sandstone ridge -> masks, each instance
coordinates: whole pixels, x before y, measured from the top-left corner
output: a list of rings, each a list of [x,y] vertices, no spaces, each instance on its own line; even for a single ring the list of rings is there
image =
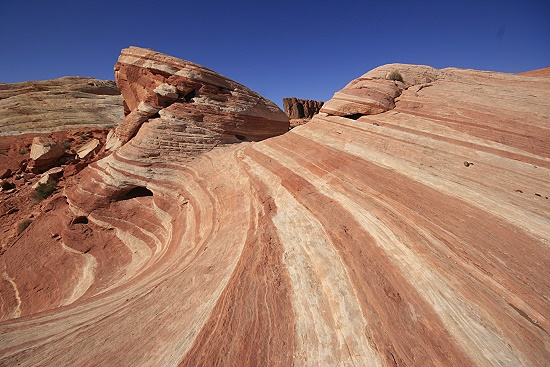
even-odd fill
[[[123,50],[115,67],[116,82],[124,97],[125,119],[114,131],[108,142],[108,148],[113,149],[123,145],[135,136],[145,122],[147,122],[136,143],[141,149],[145,146],[159,150],[186,152],[190,154],[203,152],[215,146],[242,141],[255,141],[283,133],[288,127],[288,118],[274,103],[265,99],[253,91],[202,66],[146,49],[131,47]]]
[[[77,129],[88,127],[93,128],[112,127],[116,126],[122,117],[122,98],[113,81],[102,80],[80,77],[63,77],[58,79],[7,84],[0,83],[0,135],[15,135],[25,133],[46,133],[55,131]]]
[[[126,100],[126,119],[111,136],[114,153],[88,167],[64,193],[44,204],[44,210],[0,259],[1,286],[0,361],[1,365],[238,366],[547,366],[550,361],[550,306],[547,296],[550,292],[550,182],[550,78],[400,64],[384,65],[365,74],[334,95],[310,123],[261,142],[247,142],[280,133],[288,122],[274,106],[235,83],[222,84],[214,72],[146,50],[129,48],[119,58],[117,82]],[[389,72],[398,70],[404,82],[386,79]],[[200,130],[208,139],[190,138]]]

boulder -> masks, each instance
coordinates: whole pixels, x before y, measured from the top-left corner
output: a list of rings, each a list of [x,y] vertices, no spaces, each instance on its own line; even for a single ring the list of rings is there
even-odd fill
[[[74,162],[69,164],[64,168],[63,175],[64,179],[75,175],[81,171],[86,167],[88,166],[88,162],[86,161],[77,161],[79,162]]]
[[[4,179],[10,177],[12,174],[12,170],[9,168],[4,168],[0,170],[0,179]]]
[[[15,187],[16,186],[12,183],[8,181],[1,179],[0,180],[0,191],[4,191],[9,190]]]
[[[30,157],[32,162],[33,171],[38,171],[47,169],[55,165],[58,161],[64,154],[64,150],[59,144],[52,140],[42,137],[35,137],[32,142],[30,153]]]

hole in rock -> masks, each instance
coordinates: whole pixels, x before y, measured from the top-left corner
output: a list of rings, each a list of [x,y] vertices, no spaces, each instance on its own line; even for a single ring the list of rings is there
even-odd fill
[[[72,220],[71,224],[88,224],[88,218],[85,216],[78,216]]]
[[[235,135],[235,137],[239,140],[243,141],[246,140],[246,137],[242,135]]]
[[[120,197],[119,196],[119,200],[127,200],[139,197],[153,196],[153,192],[145,187],[138,186],[133,188]]]
[[[358,114],[354,114],[343,116],[342,117],[350,119],[357,120],[362,116],[364,115],[362,114],[356,113]]]
[[[222,94],[231,94],[232,90],[219,86],[218,89],[218,91]]]
[[[196,95],[196,90],[193,90],[191,91],[185,95],[184,96],[185,101],[187,102],[191,102],[191,101]]]

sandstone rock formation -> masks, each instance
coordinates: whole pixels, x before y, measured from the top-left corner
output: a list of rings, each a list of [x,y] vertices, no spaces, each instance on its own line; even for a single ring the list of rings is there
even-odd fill
[[[145,49],[131,47],[123,50],[115,67],[116,82],[124,97],[125,119],[114,131],[107,144],[108,149],[115,149],[133,138],[144,124],[143,128],[135,142],[136,149],[182,153],[187,151],[187,156],[196,155],[220,145],[242,141],[258,141],[287,131],[289,126],[288,117],[272,102],[243,86],[199,65]]]
[[[13,135],[25,133],[49,132],[63,130],[77,129],[85,127],[112,127],[119,123],[123,114],[122,98],[114,82],[80,77],[64,77],[59,79],[8,84],[0,83],[0,135]]]
[[[395,98],[401,94],[404,86],[397,82],[383,78],[373,78],[366,76],[354,80],[348,84],[345,88],[335,94],[333,98],[326,103],[320,111],[329,115],[348,117],[355,119],[363,115],[379,114],[395,108]]]
[[[519,75],[529,76],[538,77],[550,77],[550,66],[548,67],[530,71],[519,73]]]
[[[134,126],[133,112],[162,108],[160,117],[148,116],[133,138],[130,129],[117,129],[115,137],[125,144],[83,171],[79,182],[45,204],[46,213],[37,217],[0,259],[1,285],[0,361],[2,365],[244,366],[548,366],[550,359],[550,283],[550,181],[550,78],[395,64],[379,67],[352,82],[329,101],[311,123],[274,138],[254,143],[228,144],[187,159],[198,148],[169,143],[183,135],[184,118],[199,133],[193,102],[165,105],[163,92],[152,94],[164,82],[170,95],[169,66],[146,57],[135,73],[148,75],[149,84],[136,87],[125,122]],[[227,111],[213,101],[195,106],[202,111],[214,104],[219,126],[227,126],[219,116]],[[386,81],[386,73],[398,69],[405,82]],[[167,114],[185,107],[187,115]]]
[[[283,108],[285,112],[290,119],[299,119],[304,118],[311,119],[314,115],[318,113],[323,105],[324,101],[319,101],[299,99],[294,97],[290,98],[283,98]]]

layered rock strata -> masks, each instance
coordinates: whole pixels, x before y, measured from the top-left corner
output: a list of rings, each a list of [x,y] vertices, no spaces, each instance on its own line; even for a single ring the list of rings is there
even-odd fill
[[[83,171],[80,184],[67,191],[67,201],[61,198],[49,203],[50,219],[38,217],[2,258],[2,322],[0,326],[0,360],[3,365],[234,366],[547,366],[549,361],[550,227],[550,79],[498,73],[394,64],[377,68],[354,81],[324,106],[325,112],[314,117],[314,122],[263,142],[226,145],[200,155],[182,165],[190,151],[160,147],[171,154],[159,153],[149,141],[163,141],[160,132],[175,139],[183,123],[161,124],[162,116],[145,121],[133,138],[119,129],[117,139],[129,141],[109,156]],[[387,81],[386,74],[396,69],[404,82]],[[128,112],[136,110],[150,96],[128,103]],[[56,232],[38,236],[40,230]]]
[[[114,82],[110,81],[79,77],[64,77],[58,79],[17,83],[10,84],[0,83],[0,135],[15,135],[25,133],[44,133],[63,130],[80,129],[86,127],[113,127],[120,122],[123,115],[122,98]]]
[[[108,148],[113,149],[125,144],[140,131],[134,143],[137,149],[176,152],[181,156],[192,156],[209,150],[216,146],[243,141],[256,141],[280,134],[288,128],[289,122],[286,116],[275,104],[240,84],[230,80],[213,71],[199,65],[145,49],[132,47],[124,50],[115,66],[116,82],[124,97],[125,115],[124,121],[115,129],[108,142]]]

